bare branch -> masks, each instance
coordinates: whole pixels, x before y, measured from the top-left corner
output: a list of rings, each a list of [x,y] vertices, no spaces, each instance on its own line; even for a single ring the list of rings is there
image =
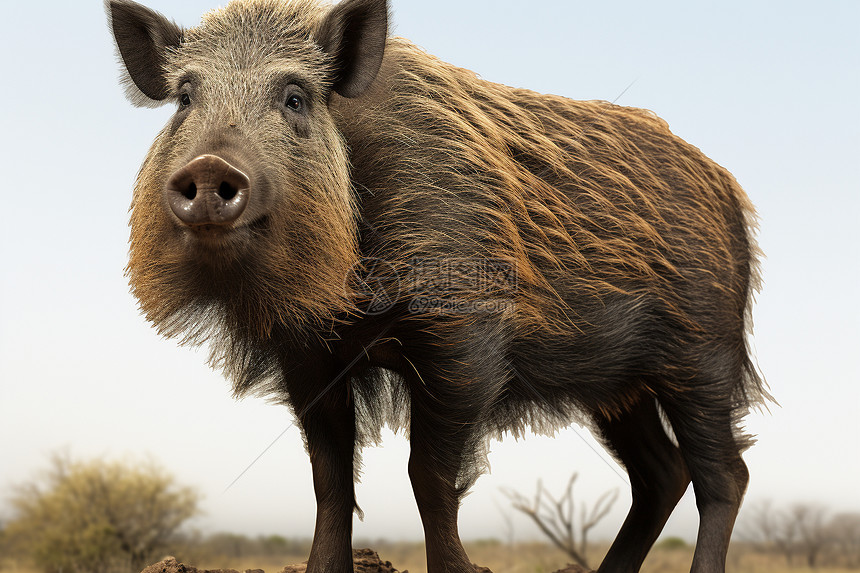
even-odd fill
[[[609,512],[618,496],[618,489],[605,492],[592,507],[590,512],[584,504],[579,508],[580,519],[578,525],[574,522],[577,507],[573,490],[579,474],[573,473],[562,496],[557,499],[545,489],[541,480],[538,482],[533,502],[529,504],[524,496],[512,490],[502,490],[512,503],[512,507],[530,517],[542,532],[555,545],[566,553],[578,564],[584,567],[590,567],[587,560],[588,532],[601,521]]]

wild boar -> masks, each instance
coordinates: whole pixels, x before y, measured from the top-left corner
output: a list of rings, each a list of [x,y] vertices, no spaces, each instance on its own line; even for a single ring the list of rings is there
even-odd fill
[[[750,407],[768,399],[747,344],[751,298],[758,285],[754,208],[734,178],[647,111],[596,101],[582,102],[494,84],[434,58],[403,39],[389,37],[387,0],[345,0],[333,6],[316,0],[235,0],[187,30],[130,0],[107,0],[107,10],[132,101],[140,105],[173,104],[177,110],[145,158],[133,193],[128,277],[143,312],[162,334],[190,345],[207,344],[237,392],[273,395],[291,407],[302,430],[312,466],[318,513],[308,572],[350,571],[354,480],[361,450],[385,423],[406,428],[412,445],[408,469],[425,531],[428,572],[464,572],[473,570],[459,539],[457,517],[460,500],[484,468],[487,437],[527,429],[551,431],[574,422],[588,425],[631,476],[633,506],[599,571],[636,571],[691,480],[701,519],[692,571],[723,571],[731,530],[749,478],[741,453],[752,441],[738,426]]]

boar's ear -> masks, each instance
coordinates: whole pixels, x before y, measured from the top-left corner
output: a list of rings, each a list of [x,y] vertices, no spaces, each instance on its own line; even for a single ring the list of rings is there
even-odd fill
[[[329,11],[317,31],[316,38],[324,50],[333,58],[335,67],[333,89],[342,96],[350,98],[359,96],[374,80],[382,62],[388,30],[388,9],[386,0],[343,0]]]
[[[180,27],[160,14],[130,0],[105,0],[105,7],[121,61],[127,73],[123,80],[128,98],[136,105],[158,106],[170,93],[164,74],[164,66],[168,49],[179,47],[183,33]]]

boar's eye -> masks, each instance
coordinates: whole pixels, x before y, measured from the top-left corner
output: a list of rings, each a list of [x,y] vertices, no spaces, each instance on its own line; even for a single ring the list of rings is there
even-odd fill
[[[179,92],[178,101],[179,99],[180,109],[184,109],[190,106],[192,102],[192,99],[190,93],[192,93],[192,86],[190,81],[184,81],[180,87]]]
[[[298,112],[302,110],[304,106],[304,101],[300,96],[296,95],[290,95],[286,100],[285,104],[287,108],[295,112]]]

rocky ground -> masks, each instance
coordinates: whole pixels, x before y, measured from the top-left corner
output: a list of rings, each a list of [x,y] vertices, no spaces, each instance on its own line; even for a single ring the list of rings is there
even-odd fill
[[[408,573],[408,571],[399,572],[390,562],[382,560],[375,551],[368,549],[354,550],[354,573]],[[169,557],[146,568],[141,573],[241,573],[232,569],[202,570],[180,563],[175,558]],[[279,573],[304,573],[306,569],[306,564],[285,566]],[[571,565],[554,573],[590,573],[589,571],[576,565]],[[475,565],[475,573],[492,573],[490,569]],[[243,573],[266,573],[261,570],[247,570]]]

